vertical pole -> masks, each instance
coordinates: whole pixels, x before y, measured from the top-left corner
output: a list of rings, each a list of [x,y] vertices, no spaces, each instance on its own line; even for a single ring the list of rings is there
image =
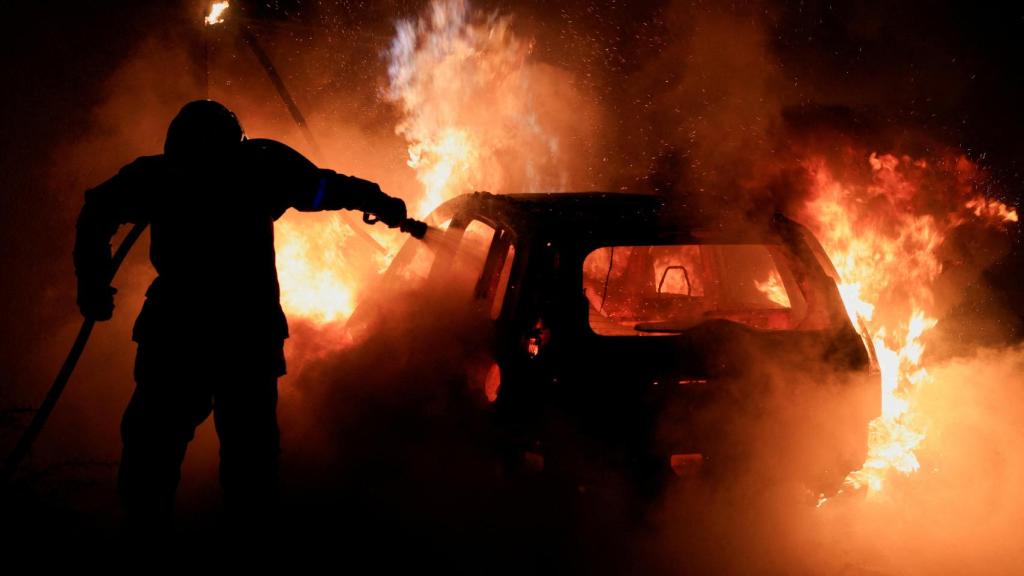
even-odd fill
[[[203,95],[205,99],[210,99],[210,81],[209,58],[209,54],[210,50],[209,45],[209,26],[205,25],[202,32],[203,36]]]

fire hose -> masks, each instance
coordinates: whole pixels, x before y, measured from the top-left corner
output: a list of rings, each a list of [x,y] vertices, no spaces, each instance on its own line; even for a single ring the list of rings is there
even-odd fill
[[[28,454],[43,428],[67,384],[85,348],[95,324],[95,319],[85,318],[76,338],[67,356],[45,398],[28,426],[22,434],[13,451],[4,462],[0,474],[0,486],[6,486],[12,479],[20,463]],[[112,258],[111,281],[130,250],[146,228],[146,224],[135,224],[122,241]]]
[[[76,338],[44,400],[29,425],[22,434],[12,452],[4,462],[0,474],[0,486],[6,486],[12,479],[22,461],[29,453],[61,396],[87,344],[96,321],[90,318],[85,318]],[[135,225],[125,237],[112,257],[111,274],[111,281],[132,247],[148,225],[139,223]],[[408,218],[399,225],[400,231],[422,240],[427,231],[427,225],[423,222]],[[374,215],[364,213],[363,220],[368,224],[375,224],[379,219]]]

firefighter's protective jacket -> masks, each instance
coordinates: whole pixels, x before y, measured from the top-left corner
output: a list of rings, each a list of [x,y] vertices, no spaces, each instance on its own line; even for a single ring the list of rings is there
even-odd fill
[[[158,275],[146,292],[146,301],[133,329],[133,340],[143,343],[169,338],[202,346],[216,346],[218,342],[240,345],[277,343],[288,337],[288,327],[280,302],[275,256],[273,223],[290,207],[303,211],[354,209],[370,211],[391,199],[375,183],[319,168],[286,144],[266,139],[245,140],[223,158],[209,158],[209,165],[186,172],[176,169],[165,155],[141,157],[124,167],[114,177],[85,192],[85,203],[79,217],[73,257],[80,289],[108,286],[111,274],[111,240],[121,223],[149,223],[151,231],[150,258]]]

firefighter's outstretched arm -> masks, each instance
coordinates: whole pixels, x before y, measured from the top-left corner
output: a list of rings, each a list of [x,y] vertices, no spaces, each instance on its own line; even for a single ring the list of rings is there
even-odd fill
[[[389,226],[398,227],[407,217],[405,204],[403,200],[385,194],[377,183],[318,167],[292,148],[280,142],[264,139],[254,139],[243,143],[265,176],[264,181],[275,191],[286,191],[284,200],[287,206],[302,211],[345,210],[358,210],[372,215]]]
[[[114,177],[85,192],[85,201],[77,221],[73,259],[77,282],[77,303],[83,316],[98,321],[111,319],[114,307],[113,296],[117,292],[111,285],[113,270],[111,252],[111,240],[120,225],[131,222],[141,222],[143,217],[138,195],[140,181],[150,162],[146,159],[140,159],[125,167]]]
[[[404,200],[385,194],[377,183],[352,176],[341,174],[328,169],[321,169],[314,194],[309,207],[313,210],[334,210],[339,209],[358,210],[374,217],[390,227],[398,227],[407,217],[407,210]]]

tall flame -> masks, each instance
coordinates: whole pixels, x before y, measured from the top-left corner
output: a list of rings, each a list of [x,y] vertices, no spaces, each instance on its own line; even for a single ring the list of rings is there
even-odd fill
[[[535,72],[528,61],[532,46],[513,35],[509,18],[473,12],[465,0],[437,0],[420,19],[399,22],[388,55],[389,86],[386,95],[399,106],[403,119],[395,130],[408,141],[408,161],[423,189],[418,195],[406,195],[412,215],[425,215],[449,198],[471,190],[530,191],[559,184],[561,172],[557,139],[548,135],[543,117],[534,108]],[[367,252],[364,245],[351,240],[338,220],[317,224],[311,215],[286,215],[277,225],[277,248],[283,305],[289,317],[306,319],[320,326],[345,320],[351,313],[368,278],[387,265],[387,259]],[[396,243],[404,238],[390,237]]]
[[[532,95],[534,74],[528,60],[533,45],[514,36],[508,18],[473,13],[465,0],[435,0],[420,20],[399,22],[389,52],[389,87],[386,95],[398,104],[405,116],[395,130],[408,141],[408,165],[414,169],[425,193],[412,212],[423,216],[444,201],[460,193],[477,190],[525,192],[556,184],[548,173],[557,172],[558,140],[548,134],[534,107]]]
[[[863,467],[849,474],[844,485],[855,490],[866,487],[870,495],[880,493],[892,471],[907,475],[921,468],[915,451],[927,436],[928,418],[915,407],[915,395],[932,380],[924,363],[924,335],[936,325],[933,287],[943,268],[936,253],[949,231],[972,218],[995,224],[1016,221],[1016,212],[999,201],[976,194],[972,178],[978,169],[964,157],[933,162],[888,154],[870,154],[863,165],[870,177],[853,182],[841,181],[823,158],[806,163],[812,179],[812,197],[806,206],[808,220],[840,275],[839,289],[850,318],[866,341],[873,343],[882,382],[881,416],[871,423],[869,431],[869,453]]]

